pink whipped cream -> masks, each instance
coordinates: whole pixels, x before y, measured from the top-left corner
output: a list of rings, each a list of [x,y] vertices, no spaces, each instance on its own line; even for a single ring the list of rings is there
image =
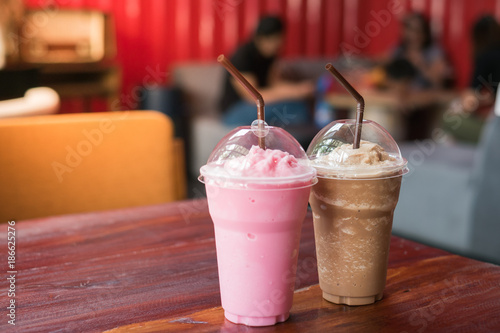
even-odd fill
[[[252,147],[247,155],[230,160],[225,163],[224,168],[226,172],[233,176],[252,177],[287,177],[306,173],[308,169],[298,163],[297,159],[292,155],[286,152],[279,150],[268,149],[264,150],[256,146],[252,146]]]

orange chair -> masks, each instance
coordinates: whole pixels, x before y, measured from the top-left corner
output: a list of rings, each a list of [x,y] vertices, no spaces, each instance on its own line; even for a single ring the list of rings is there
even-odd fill
[[[174,141],[172,121],[160,112],[148,111],[117,112],[51,115],[0,120],[0,222],[55,215],[103,210],[162,203],[182,199],[185,195],[185,176],[181,152],[182,142]]]

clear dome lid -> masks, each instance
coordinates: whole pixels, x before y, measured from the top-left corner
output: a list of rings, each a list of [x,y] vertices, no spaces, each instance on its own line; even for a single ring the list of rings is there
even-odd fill
[[[312,165],[316,168],[318,177],[335,178],[355,178],[359,179],[368,178],[383,178],[402,175],[408,171],[406,167],[407,161],[402,157],[398,145],[389,133],[381,126],[373,121],[363,120],[360,149],[353,149],[353,145],[355,129],[355,119],[333,121],[321,130],[314,138],[308,148],[307,153]]]
[[[233,186],[246,188],[256,185],[269,185],[283,187],[310,186],[316,182],[316,171],[311,165],[303,148],[290,134],[281,128],[266,125],[262,130],[255,125],[238,127],[231,131],[219,142],[210,155],[206,165],[201,167],[199,180],[204,183],[208,183],[226,187]],[[259,137],[264,137],[266,150],[259,148]]]

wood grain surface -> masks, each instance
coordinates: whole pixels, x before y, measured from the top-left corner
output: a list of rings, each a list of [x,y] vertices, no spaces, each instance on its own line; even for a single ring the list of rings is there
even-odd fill
[[[323,300],[318,285],[311,214],[307,215],[303,228],[297,274],[296,293],[290,319],[284,323],[271,327],[255,329],[225,321],[220,303],[213,228],[205,199],[154,206],[64,216],[17,222],[16,293],[16,327],[8,326],[5,314],[0,324],[0,331],[39,332],[99,332],[107,330],[122,332],[245,332],[249,331],[270,332],[322,332],[326,331],[393,332],[473,331],[500,332],[500,267],[457,256],[397,237],[392,237],[387,285],[383,300],[371,306],[351,307],[331,304]],[[3,277],[0,282],[2,309],[6,306],[8,283]],[[0,248],[6,248],[7,226],[3,223],[0,234]],[[0,251],[0,261],[7,263],[7,251]]]

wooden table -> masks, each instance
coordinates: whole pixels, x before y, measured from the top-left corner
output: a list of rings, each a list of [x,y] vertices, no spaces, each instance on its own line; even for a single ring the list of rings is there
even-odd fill
[[[299,257],[295,298],[290,319],[284,323],[265,328],[250,328],[225,321],[220,303],[213,228],[205,199],[147,207],[46,218],[16,223],[16,329],[20,332],[97,332],[107,330],[115,332],[250,332],[343,332],[418,332],[455,331],[500,332],[500,267],[472,260],[396,237],[392,237],[387,284],[383,299],[374,305],[355,307],[331,304],[322,299],[317,276],[312,221],[310,213],[304,222]],[[0,328],[2,332],[12,329],[5,316],[7,282],[3,277],[0,284],[3,313]],[[7,225],[3,224],[1,231],[1,262],[6,263]]]

